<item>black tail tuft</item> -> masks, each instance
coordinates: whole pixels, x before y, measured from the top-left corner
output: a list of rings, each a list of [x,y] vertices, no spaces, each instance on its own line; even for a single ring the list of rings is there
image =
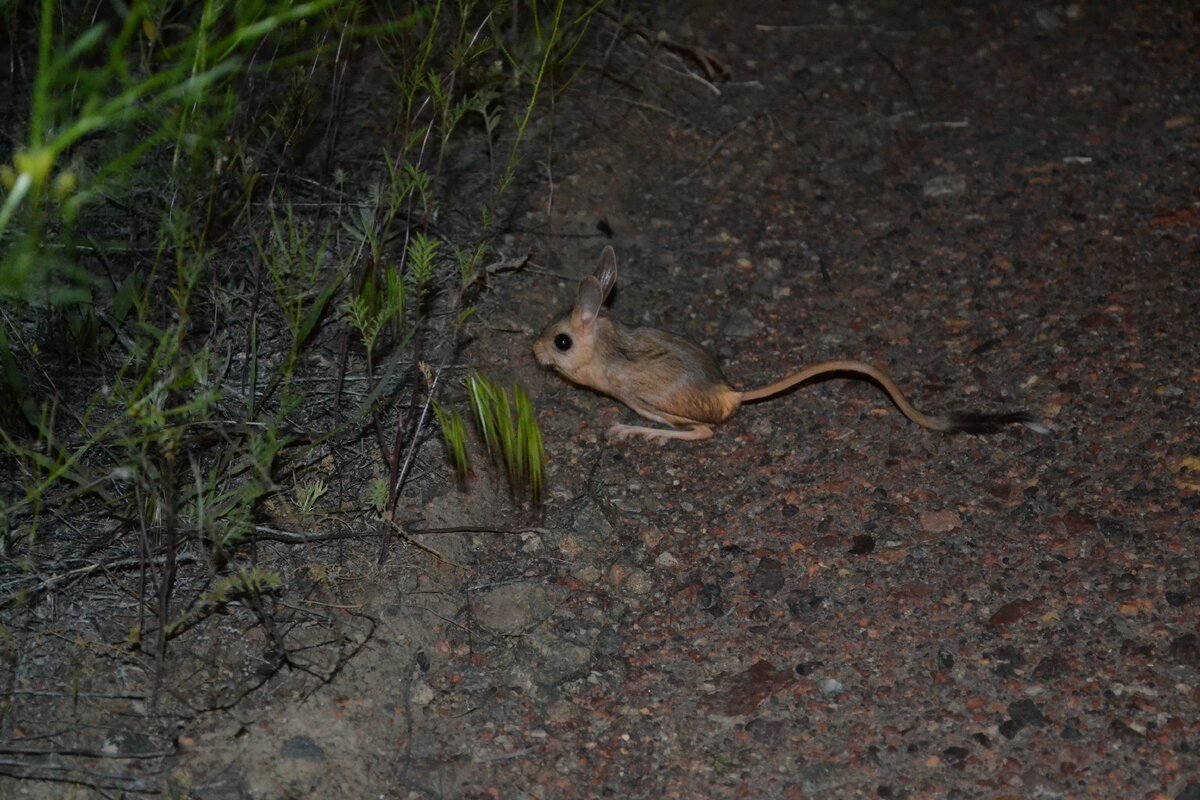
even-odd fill
[[[971,434],[987,434],[994,433],[1009,425],[1021,424],[1038,433],[1049,434],[1049,429],[1028,412],[1012,412],[997,414],[965,413],[952,413],[945,418],[949,424],[947,430],[951,432],[963,432]]]

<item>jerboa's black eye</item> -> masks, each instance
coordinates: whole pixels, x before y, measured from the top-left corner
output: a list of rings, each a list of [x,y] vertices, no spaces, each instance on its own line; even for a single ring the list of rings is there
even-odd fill
[[[555,337],[554,342],[555,348],[561,352],[566,352],[571,348],[573,343],[571,337],[564,333],[560,333]]]

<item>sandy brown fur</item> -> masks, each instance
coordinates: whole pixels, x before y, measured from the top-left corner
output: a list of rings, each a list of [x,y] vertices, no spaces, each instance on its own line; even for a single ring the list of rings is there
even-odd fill
[[[571,381],[613,397],[649,420],[676,426],[671,432],[642,426],[614,425],[609,432],[619,438],[635,435],[656,439],[706,439],[712,435],[711,426],[726,422],[743,403],[769,399],[818,376],[843,373],[869,379],[882,388],[905,416],[925,428],[946,432],[988,433],[1017,423],[1043,434],[1049,430],[1028,413],[927,415],[913,406],[885,370],[857,360],[835,360],[813,365],[762,388],[741,392],[731,388],[713,359],[698,345],[683,337],[648,327],[630,327],[600,316],[601,306],[617,280],[615,254],[607,247],[595,275],[582,279],[573,311],[547,326],[534,344],[533,353],[541,365],[551,367]]]
[[[684,338],[652,328],[632,328],[601,318],[598,323],[608,328],[598,337],[597,360],[606,365],[606,377],[610,386],[620,391],[618,398],[633,397],[645,408],[653,410],[676,424],[695,422],[718,424],[731,417],[738,407],[737,393],[730,388],[719,369],[701,348]],[[669,406],[660,402],[663,397],[670,397]]]

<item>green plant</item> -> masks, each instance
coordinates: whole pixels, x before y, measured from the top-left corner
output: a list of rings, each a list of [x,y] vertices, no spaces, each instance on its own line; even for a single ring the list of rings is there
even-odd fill
[[[177,597],[180,565],[201,551],[215,572],[226,567],[252,535],[262,499],[274,492],[278,456],[292,441],[279,424],[289,402],[271,402],[275,386],[287,385],[340,283],[336,270],[314,299],[307,287],[320,273],[311,226],[287,214],[276,217],[260,251],[290,343],[265,393],[254,387],[240,403],[232,341],[218,322],[248,297],[217,278],[218,252],[212,243],[212,177],[230,163],[244,161],[246,142],[228,133],[248,76],[283,65],[255,65],[248,57],[268,40],[280,55],[316,54],[322,47],[306,41],[302,20],[336,26],[335,2],[136,2],[101,21],[80,21],[55,0],[43,0],[37,6],[5,11],[9,22],[36,26],[36,78],[28,88],[29,114],[18,136],[25,144],[0,171],[6,193],[0,206],[0,387],[0,464],[0,557],[33,575],[64,570],[61,560],[78,556],[58,542],[64,513],[103,528],[105,519],[118,522],[100,548],[140,553],[146,578],[137,588],[138,632],[147,629],[143,615],[151,614],[154,653],[160,668],[180,619],[202,619],[212,612],[192,591]],[[24,602],[37,594],[37,582],[18,581],[0,605]],[[261,356],[252,333],[251,364]]]
[[[386,53],[400,103],[399,149],[387,156],[387,180],[371,186],[367,199],[345,222],[361,253],[353,282],[358,291],[342,306],[366,353],[372,423],[379,448],[389,468],[387,510],[394,516],[398,498],[408,478],[416,447],[431,410],[449,436],[457,473],[463,475],[465,449],[456,445],[455,415],[432,402],[442,368],[431,368],[423,362],[425,321],[438,286],[454,306],[455,330],[471,317],[470,294],[479,287],[494,216],[493,209],[510,187],[520,162],[520,146],[547,84],[560,76],[599,3],[584,7],[583,11],[570,17],[564,1],[513,6],[491,6],[467,0],[450,3],[438,1],[422,5],[419,18],[426,35],[416,39],[398,30]],[[491,52],[513,68],[517,84],[528,88],[528,98],[512,116],[512,145],[487,202],[480,206],[478,239],[467,247],[452,246],[452,263],[457,266],[457,287],[438,279],[443,247],[427,228],[439,211],[432,187],[439,182],[449,141],[462,126],[473,120],[482,123],[490,154],[504,118],[499,103],[501,78],[486,57]],[[381,391],[388,376],[379,372],[380,344],[386,321],[403,314],[404,322],[389,344],[414,351],[413,387],[407,412],[397,419],[390,435],[386,432]],[[518,457],[529,460],[536,449],[538,469],[533,471],[514,460],[508,473],[515,487],[527,486],[535,495],[540,492],[540,435],[527,397],[520,393],[520,415],[514,420],[526,442],[538,442]],[[514,49],[505,43],[504,27],[528,16],[532,50],[511,39]],[[382,252],[398,227],[404,243],[398,261],[385,260]],[[506,465],[519,453],[498,449]],[[451,32],[447,46],[438,47],[442,31]],[[381,559],[388,548],[385,535]]]
[[[559,77],[561,71],[569,65],[572,56],[582,41],[591,18],[604,4],[604,0],[597,0],[570,20],[566,19],[566,0],[552,0],[542,3],[535,0],[529,4],[528,20],[533,34],[529,37],[513,36],[514,41],[523,42],[523,47],[510,48],[501,44],[500,49],[513,73],[515,81],[530,85],[530,99],[514,121],[516,133],[503,173],[496,182],[496,192],[499,196],[509,189],[516,173],[519,143],[523,140],[546,83]],[[516,29],[522,18],[514,14],[510,23]],[[564,88],[570,81],[572,75],[561,81]],[[496,41],[503,44],[504,36],[496,36]]]
[[[294,503],[302,516],[307,517],[312,513],[318,500],[328,492],[328,487],[323,480],[317,478],[302,485],[297,483],[294,493]]]
[[[333,299],[345,280],[347,273],[341,269],[334,270],[316,293],[302,288],[317,285],[326,271],[317,256],[326,250],[327,236],[316,242],[312,241],[315,232],[312,227],[298,221],[289,205],[281,218],[274,208],[270,209],[271,225],[269,238],[264,243],[256,233],[254,239],[261,261],[270,277],[276,300],[289,334],[287,356],[279,365],[260,397],[258,390],[258,347],[250,347],[250,386],[248,416],[255,419],[259,409],[270,400],[278,387],[292,376],[298,359],[315,334]],[[288,397],[281,408],[286,413],[293,410],[299,398]],[[258,332],[258,318],[252,322],[250,337],[254,343]]]
[[[517,490],[527,490],[535,503],[540,500],[543,479],[544,447],[531,402],[519,386],[514,385],[511,394],[500,385],[476,373],[466,380],[467,395],[477,430],[490,456],[502,464],[512,487]],[[435,407],[447,450],[460,480],[465,480],[469,471],[465,427],[458,413]]]
[[[467,447],[465,427],[461,415],[454,409],[447,410],[440,405],[435,403],[433,407],[447,448],[450,460],[460,484],[464,485],[470,471],[470,465]]]
[[[353,445],[372,436],[383,468],[365,492],[385,534],[398,528],[399,502],[435,416],[466,471],[466,430],[462,417],[435,404],[444,376],[458,374],[454,345],[490,275],[485,266],[530,123],[552,94],[594,6],[572,16],[564,2],[489,6],[469,0],[424,0],[379,5],[355,0],[151,0],[82,4],[42,0],[0,6],[5,23],[37,31],[21,54],[37,76],[21,89],[29,115],[0,122],[19,147],[0,172],[0,569],[8,580],[0,607],[13,607],[75,580],[102,575],[123,589],[120,619],[130,621],[129,645],[152,656],[158,698],[170,643],[217,613],[251,613],[276,637],[267,612],[283,578],[254,560],[275,501],[290,501],[307,516],[331,490],[314,464],[331,458],[338,469],[359,459]],[[476,379],[469,399],[485,445],[518,490],[540,497],[544,454],[528,396]],[[507,151],[476,207],[445,209],[447,151],[463,137],[483,137],[488,152]],[[366,104],[388,152],[346,134],[348,76],[382,59],[398,103]],[[86,526],[86,546],[63,531]],[[514,24],[537,43],[511,36]]]
[[[114,36],[103,21],[85,28],[72,40],[64,41],[56,31],[58,0],[41,0],[38,16],[37,65],[24,146],[0,173],[7,194],[0,208],[0,239],[11,243],[0,263],[0,297],[59,306],[88,300],[87,275],[61,255],[47,257],[42,245],[54,224],[62,225],[68,236],[84,207],[94,202],[159,145],[174,138],[177,159],[194,144],[188,133],[210,105],[204,99],[222,96],[217,88],[231,79],[255,44],[279,29],[323,12],[335,1],[239,4],[226,0],[204,0],[194,29],[180,40],[169,44],[160,39],[147,2],[133,3]],[[112,148],[98,148],[85,180],[73,164],[61,164],[64,156],[105,130],[113,134]],[[224,30],[226,14],[236,20],[232,30]]]

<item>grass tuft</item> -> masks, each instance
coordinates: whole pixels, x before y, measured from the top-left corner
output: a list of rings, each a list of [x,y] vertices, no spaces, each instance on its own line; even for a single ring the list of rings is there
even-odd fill
[[[468,398],[479,434],[490,456],[501,463],[514,491],[528,491],[534,502],[540,502],[544,461],[544,449],[534,410],[525,392],[518,386],[514,386],[511,394],[501,386],[478,374],[474,374],[467,379]],[[457,460],[456,451],[465,447],[460,421],[458,430],[447,437],[454,464],[464,463]],[[443,424],[444,437],[447,429]]]

